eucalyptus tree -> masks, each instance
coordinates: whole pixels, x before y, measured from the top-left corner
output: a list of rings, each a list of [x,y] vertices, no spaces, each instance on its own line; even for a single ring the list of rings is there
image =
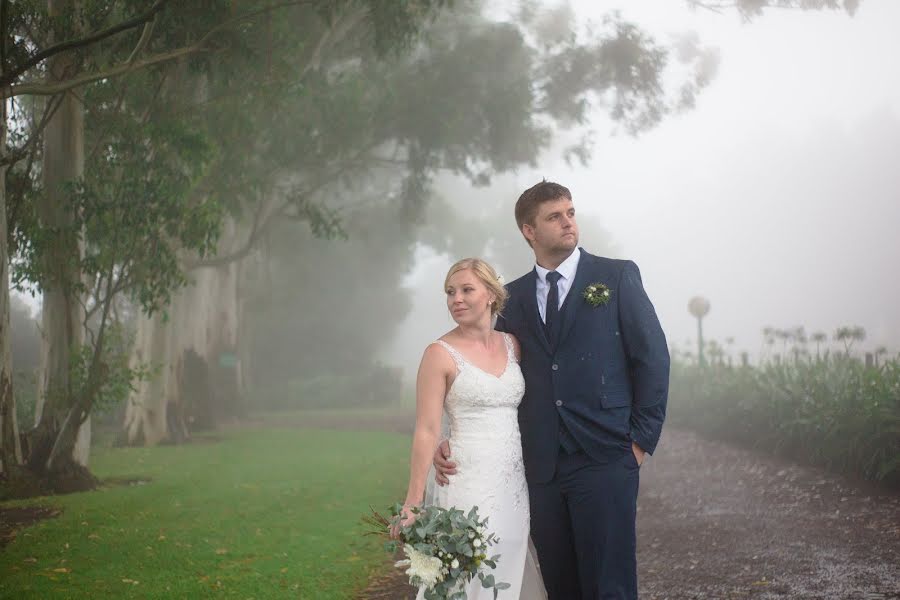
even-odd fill
[[[302,1],[266,3],[213,1],[197,5],[158,1],[118,3],[52,0],[46,5],[2,2],[3,44],[20,50],[20,60],[3,70],[3,98],[42,97],[50,100],[14,107],[18,114],[30,113],[30,138],[4,157],[7,165],[28,156],[14,203],[17,219],[11,226],[16,284],[42,292],[45,348],[39,423],[29,436],[28,464],[34,472],[78,475],[73,452],[77,432],[88,420],[92,407],[109,395],[121,395],[139,370],[109,355],[111,320],[116,298],[125,295],[149,315],[169,304],[171,292],[185,282],[182,254],[201,259],[215,245],[225,212],[231,207],[203,185],[203,179],[225,172],[222,160],[216,164],[215,136],[208,135],[216,124],[201,118],[210,97],[203,87],[219,92],[227,87],[228,64],[250,48],[258,64],[277,20],[270,13],[291,11],[295,25],[315,16],[328,32],[339,23],[339,12],[352,9],[358,23],[365,22],[373,46],[383,52],[403,41],[441,0],[390,3]],[[301,26],[289,31],[293,49],[303,48],[312,62],[327,39],[306,37]],[[18,462],[14,420],[3,418],[5,465]],[[264,102],[265,98],[250,86],[238,100],[246,105]],[[5,393],[1,415],[6,415],[12,396]],[[84,328],[89,318],[97,320],[94,328]],[[223,81],[217,90],[213,84],[217,74]],[[9,354],[5,336],[2,356]]]
[[[388,141],[386,121],[392,90],[384,86],[384,71],[401,56],[416,29],[441,2],[373,3],[347,2],[343,7],[331,2],[328,12],[283,11],[277,20],[261,20],[257,31],[244,32],[242,60],[220,61],[184,78],[202,89],[201,98],[179,103],[178,114],[195,116],[217,152],[205,176],[196,185],[195,196],[213,198],[224,211],[215,256],[203,258],[183,251],[181,264],[191,284],[177,291],[163,314],[138,319],[134,360],[161,366],[158,376],[139,384],[127,403],[124,438],[130,443],[155,443],[168,436],[182,437],[188,434],[187,420],[198,428],[235,415],[241,409],[238,393],[243,372],[236,357],[245,355],[240,339],[248,334],[243,324],[244,305],[253,288],[260,261],[260,243],[275,224],[285,221],[308,225],[315,234],[328,235],[340,232],[336,216],[324,200],[326,194],[376,165],[378,146]]]

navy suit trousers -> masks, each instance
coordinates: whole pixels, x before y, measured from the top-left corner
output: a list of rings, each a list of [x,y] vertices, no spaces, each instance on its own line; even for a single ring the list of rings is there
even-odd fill
[[[630,448],[620,453],[614,453],[605,463],[594,459],[583,452],[568,453],[561,451],[553,478],[547,483],[530,483],[531,533],[550,600],[633,600],[637,598],[636,554],[636,505],[639,483],[639,466]]]

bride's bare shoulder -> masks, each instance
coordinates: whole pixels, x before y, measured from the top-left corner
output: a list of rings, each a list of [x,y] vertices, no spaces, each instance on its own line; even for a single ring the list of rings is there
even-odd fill
[[[448,348],[441,343],[450,344],[444,335],[424,348],[421,364],[421,368],[432,367],[442,370],[455,370],[455,362]]]

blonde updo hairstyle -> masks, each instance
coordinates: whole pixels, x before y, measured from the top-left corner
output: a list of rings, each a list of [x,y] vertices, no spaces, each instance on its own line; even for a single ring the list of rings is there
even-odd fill
[[[455,263],[449,270],[445,279],[444,287],[445,291],[449,285],[449,281],[452,276],[460,271],[468,269],[472,271],[475,275],[487,288],[495,297],[495,301],[491,306],[491,311],[492,315],[500,314],[506,303],[508,298],[508,292],[501,282],[494,268],[484,260],[477,258],[465,258]]]

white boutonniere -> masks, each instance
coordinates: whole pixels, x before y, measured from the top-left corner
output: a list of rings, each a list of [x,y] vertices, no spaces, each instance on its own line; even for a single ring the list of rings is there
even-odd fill
[[[588,284],[583,291],[582,295],[586,302],[592,306],[595,307],[608,304],[611,297],[611,288],[600,282]]]

